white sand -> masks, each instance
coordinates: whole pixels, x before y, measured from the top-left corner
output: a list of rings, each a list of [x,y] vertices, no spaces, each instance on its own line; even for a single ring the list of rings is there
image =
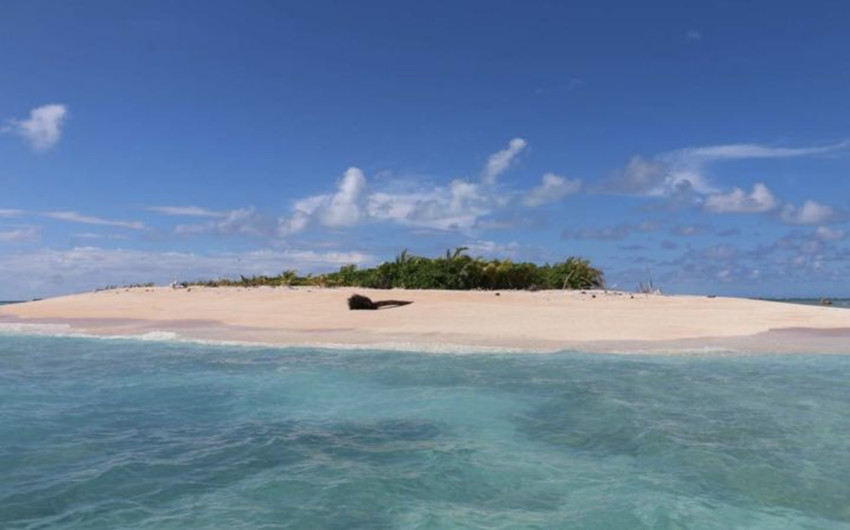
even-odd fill
[[[318,344],[363,345],[405,344],[409,349],[447,349],[454,345],[484,348],[494,347],[535,351],[574,349],[593,351],[675,351],[714,348],[748,351],[802,352],[814,351],[850,353],[850,310],[731,298],[712,298],[692,296],[631,295],[622,293],[545,291],[541,292],[473,292],[298,288],[194,288],[186,290],[136,288],[97,292],[0,307],[0,323],[67,323],[77,332],[101,335],[132,335],[167,330],[186,338],[256,342],[286,345]],[[376,300],[399,299],[414,301],[410,306],[374,311],[349,311],[345,299],[355,291]]]

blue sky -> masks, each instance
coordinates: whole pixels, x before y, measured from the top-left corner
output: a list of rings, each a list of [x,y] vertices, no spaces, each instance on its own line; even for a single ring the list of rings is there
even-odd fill
[[[850,246],[846,237],[850,201],[849,6],[845,3],[713,2],[697,7],[684,2],[374,2],[52,2],[12,0],[0,10],[0,299],[40,297],[114,284],[277,272],[291,267],[305,273],[379,262],[403,250],[432,255],[463,244],[474,254],[544,262],[581,254],[603,268],[612,287],[629,290],[650,277],[666,291],[769,296],[849,296]]]

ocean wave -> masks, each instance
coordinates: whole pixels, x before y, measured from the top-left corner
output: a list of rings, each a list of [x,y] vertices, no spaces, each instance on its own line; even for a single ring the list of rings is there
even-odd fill
[[[67,324],[59,324],[9,323],[0,323],[0,334],[33,335],[65,336],[73,332],[71,326]]]
[[[271,342],[219,339],[209,339],[186,336],[173,331],[155,330],[137,334],[100,334],[80,332],[68,324],[0,323],[0,334],[31,336],[65,337],[98,340],[120,340],[175,343],[235,347],[288,349],[295,348],[307,348],[329,350],[344,350],[361,351],[374,350],[402,352],[454,354],[497,353],[553,353],[549,351],[490,346],[475,346],[446,343],[380,342],[365,344],[354,344],[327,342],[304,342],[283,344]]]

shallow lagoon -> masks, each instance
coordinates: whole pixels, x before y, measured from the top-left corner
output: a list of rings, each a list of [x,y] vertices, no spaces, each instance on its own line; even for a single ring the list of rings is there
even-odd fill
[[[0,335],[0,528],[648,528],[850,528],[850,356],[612,356],[569,353],[551,355],[473,354],[458,355],[329,350],[244,348],[156,342]]]

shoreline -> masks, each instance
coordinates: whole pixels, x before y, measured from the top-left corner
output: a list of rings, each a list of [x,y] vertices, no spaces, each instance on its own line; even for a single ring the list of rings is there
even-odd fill
[[[566,351],[595,353],[658,354],[713,352],[748,353],[850,353],[850,313],[846,309],[720,297],[649,295],[596,291],[418,291],[341,288],[197,288],[187,289],[153,288],[118,289],[1,306],[0,330],[38,326],[65,326],[60,335],[145,339],[146,334],[161,334],[175,341],[284,347],[347,348],[434,352],[549,353]],[[373,311],[348,311],[346,298],[356,292],[377,300],[390,298],[411,300],[411,306]]]

